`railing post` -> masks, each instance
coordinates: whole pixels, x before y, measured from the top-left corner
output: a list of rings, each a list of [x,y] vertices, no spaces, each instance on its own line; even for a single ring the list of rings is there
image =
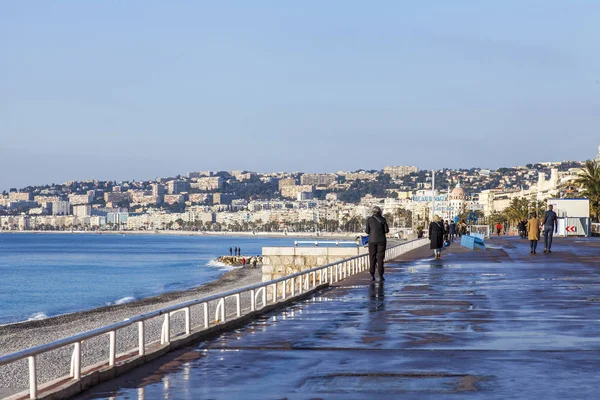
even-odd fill
[[[295,277],[292,277],[291,280],[291,296],[294,297],[295,295]]]
[[[277,283],[275,283],[272,285],[273,295],[273,303],[274,305],[277,301]]]
[[[144,325],[144,321],[139,321],[138,324],[138,343],[139,353],[138,351],[139,356],[144,356],[145,354],[145,338]]]
[[[236,309],[237,317],[240,317],[241,315],[241,297],[240,293],[238,293],[235,295],[236,299]]]
[[[282,299],[285,300],[287,295],[286,293],[287,285],[288,280],[285,280],[281,283],[283,283],[282,290]]]
[[[114,331],[110,331],[109,334],[109,366],[114,368],[116,356],[116,332]]]
[[[75,343],[74,344],[74,357],[73,374],[73,378],[78,381],[81,377],[81,342],[77,342]]]
[[[204,301],[203,306],[204,325],[204,326],[206,330],[209,326],[209,322],[208,309],[208,303]]]
[[[255,311],[256,310],[255,297],[255,291],[253,288],[251,291],[250,289],[251,299],[251,303],[250,307],[251,311]]]
[[[170,314],[168,311],[165,315],[165,319],[163,325],[163,330],[164,336],[163,341],[161,344],[169,343],[170,341]]]
[[[216,322],[223,323],[225,322],[225,299],[226,298],[222,297],[218,300],[217,306],[215,312],[215,318]]]
[[[299,275],[299,293],[302,293],[303,289],[303,275],[301,275],[303,274]]]
[[[185,318],[185,329],[186,335],[190,335],[191,331],[190,311],[190,307],[186,307],[184,310]]]
[[[262,296],[263,308],[266,307],[267,303],[267,288],[265,285],[263,288]]]
[[[320,269],[319,272],[319,285],[323,284],[322,283],[323,277],[323,269]]]
[[[29,356],[28,358],[29,372],[29,383],[30,399],[36,399],[37,397],[37,380],[36,365],[35,356]]]

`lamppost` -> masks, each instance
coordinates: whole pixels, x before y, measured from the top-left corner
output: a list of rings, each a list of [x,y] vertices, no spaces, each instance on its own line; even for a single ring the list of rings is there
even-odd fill
[[[435,170],[433,170],[431,171],[432,175],[432,201],[431,199],[432,206],[431,217],[430,221],[432,221],[434,220],[435,212]]]

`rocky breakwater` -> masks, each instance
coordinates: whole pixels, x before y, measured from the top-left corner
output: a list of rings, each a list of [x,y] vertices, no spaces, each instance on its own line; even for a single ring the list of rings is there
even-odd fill
[[[245,258],[246,262],[246,266],[249,267],[251,263],[252,256],[221,256],[216,259],[216,261],[224,264],[230,266],[241,267],[242,265],[242,259]],[[257,260],[259,265],[261,260]]]

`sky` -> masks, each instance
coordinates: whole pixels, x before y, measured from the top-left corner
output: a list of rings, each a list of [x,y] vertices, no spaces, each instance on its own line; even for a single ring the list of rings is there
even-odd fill
[[[538,161],[583,160],[596,157],[600,135],[600,0],[406,1],[198,1],[103,0],[99,1],[0,1],[0,190],[76,180],[145,180],[203,170],[223,170],[333,172],[341,170],[380,169],[387,165],[414,165],[425,169],[515,166]]]

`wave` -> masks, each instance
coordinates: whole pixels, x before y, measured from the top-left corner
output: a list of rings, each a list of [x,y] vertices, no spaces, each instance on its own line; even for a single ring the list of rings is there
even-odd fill
[[[108,306],[113,305],[119,305],[129,303],[134,301],[137,300],[135,297],[131,296],[126,296],[128,297],[121,298],[114,302],[107,302],[104,304]]]
[[[44,313],[42,312],[37,312],[39,313],[32,314],[28,319],[28,321],[36,321],[46,319],[49,317]]]
[[[212,259],[205,265],[209,267],[220,268],[218,269],[229,271],[240,267],[227,264],[226,264],[222,262],[216,260],[218,259]]]

